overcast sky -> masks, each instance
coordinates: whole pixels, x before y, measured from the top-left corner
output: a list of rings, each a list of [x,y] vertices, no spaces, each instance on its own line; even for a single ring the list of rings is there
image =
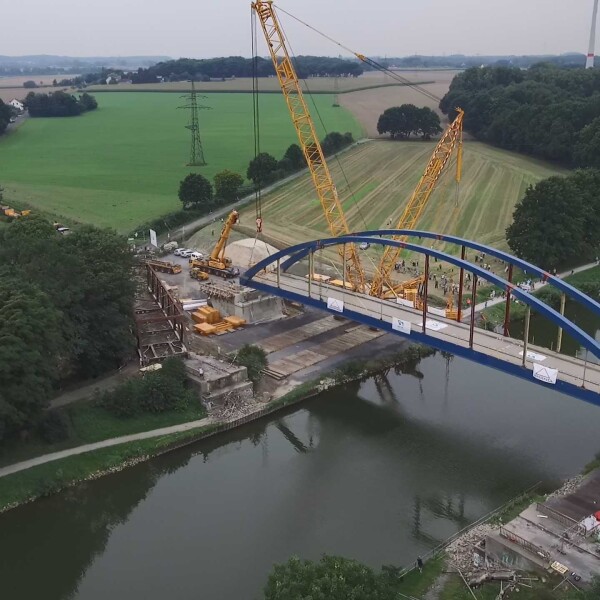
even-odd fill
[[[278,5],[356,50],[368,55],[404,56],[414,54],[522,54],[586,52],[590,26],[593,0],[368,0],[279,0]],[[0,55],[53,54],[77,56],[110,55],[166,55],[174,57],[207,57],[229,55],[250,55],[250,3],[246,0],[98,0],[90,3],[79,0],[16,0],[3,2]],[[337,55],[340,50],[282,14],[282,21],[295,54]],[[260,54],[265,55],[266,51],[261,37]]]

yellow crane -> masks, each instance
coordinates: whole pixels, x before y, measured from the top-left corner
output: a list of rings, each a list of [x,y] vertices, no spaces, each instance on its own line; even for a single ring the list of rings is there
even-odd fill
[[[239,274],[239,270],[232,266],[232,260],[225,256],[225,250],[229,236],[233,227],[239,220],[239,211],[233,210],[229,215],[223,226],[220,236],[209,257],[205,259],[195,259],[190,261],[191,273],[192,277],[199,279],[204,279],[197,276],[196,268],[201,272],[208,273],[227,278],[234,277]]]
[[[397,224],[396,229],[414,229],[417,222],[424,210],[446,165],[455,149],[457,149],[456,180],[457,186],[460,182],[462,171],[462,158],[463,128],[464,110],[457,108],[457,116],[449,126],[436,146],[424,173],[419,182]],[[396,297],[406,286],[406,284],[393,284],[391,277],[402,248],[386,246],[370,289],[370,294],[375,297],[386,298]],[[392,236],[395,241],[406,241],[407,236]],[[415,284],[415,281],[411,281],[411,286]]]
[[[252,3],[252,7],[259,19],[270,53],[278,80],[287,105],[320,202],[326,218],[331,236],[336,237],[349,234],[350,230],[334,183],[317,136],[314,124],[300,86],[297,74],[293,65],[279,21],[274,9],[272,0],[258,0]],[[365,291],[365,274],[360,261],[355,244],[346,244],[339,247],[339,252],[346,270],[345,277],[356,291]]]

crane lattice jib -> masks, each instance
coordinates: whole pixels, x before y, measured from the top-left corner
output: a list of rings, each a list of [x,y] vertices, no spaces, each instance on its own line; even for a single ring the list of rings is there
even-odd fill
[[[270,0],[262,1],[252,2],[252,6],[258,16],[269,48],[270,55],[304,155],[306,159],[318,197],[323,209],[331,235],[337,237],[350,232],[339,198],[316,133],[313,121],[304,98],[295,69],[291,60],[279,22]],[[354,243],[340,247],[340,254],[346,266],[346,277],[355,290],[365,291],[365,276]]]
[[[460,182],[462,163],[462,131],[464,111],[457,107],[457,117],[447,129],[434,150],[426,169],[397,224],[396,229],[413,229],[422,213],[442,173],[458,143],[456,181]],[[377,297],[383,297],[385,286],[393,290],[390,277],[401,251],[398,247],[387,246],[378,267],[376,275],[371,285],[370,294]],[[394,236],[393,240],[406,241],[406,236]]]

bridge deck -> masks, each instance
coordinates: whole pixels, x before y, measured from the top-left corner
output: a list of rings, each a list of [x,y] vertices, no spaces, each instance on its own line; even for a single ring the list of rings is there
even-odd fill
[[[279,290],[300,297],[294,299],[310,298],[324,303],[325,307],[329,298],[343,302],[343,313],[354,312],[382,322],[383,328],[389,330],[394,318],[411,323],[411,334],[406,336],[436,346],[436,341],[445,342],[468,350],[470,329],[468,324],[460,323],[432,313],[427,314],[425,333],[428,339],[422,339],[423,327],[422,312],[418,310],[318,282],[311,282],[309,295],[309,282],[307,278],[281,273],[279,280]],[[534,363],[558,370],[558,380],[600,394],[600,365],[554,352],[528,343],[526,366],[530,373]],[[475,327],[472,350],[486,356],[494,358],[514,366],[522,368],[523,342]],[[254,282],[278,288],[277,275],[272,273],[255,276]]]

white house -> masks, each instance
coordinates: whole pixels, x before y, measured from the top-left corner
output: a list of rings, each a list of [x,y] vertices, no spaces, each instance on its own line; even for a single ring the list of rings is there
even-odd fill
[[[7,103],[11,106],[20,111],[24,111],[24,104],[18,100],[16,99],[12,99]]]

